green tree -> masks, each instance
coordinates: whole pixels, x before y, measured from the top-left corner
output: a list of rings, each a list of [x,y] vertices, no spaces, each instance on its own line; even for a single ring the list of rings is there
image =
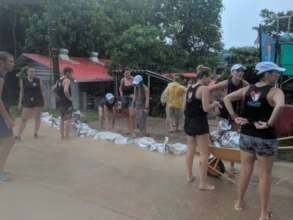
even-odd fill
[[[263,31],[271,33],[277,32],[278,26],[278,17],[291,16],[291,25],[289,25],[289,18],[285,18],[279,19],[279,31],[281,32],[285,32],[289,31],[293,32],[293,11],[291,10],[284,12],[274,12],[267,9],[263,9],[262,11],[261,9],[260,15],[263,19],[263,26],[262,24]]]
[[[107,49],[107,44],[109,39],[113,33],[112,30],[112,21],[105,15],[97,1],[93,0],[83,1],[73,0],[75,1],[62,0],[55,6],[57,17],[56,16],[59,47],[69,48],[72,55],[81,56],[87,56],[91,50],[98,50],[101,55],[106,55]],[[47,4],[43,3],[40,10],[35,11],[29,19],[28,22],[28,27],[26,30],[26,50],[43,53],[48,50],[49,37],[48,34],[48,9]]]

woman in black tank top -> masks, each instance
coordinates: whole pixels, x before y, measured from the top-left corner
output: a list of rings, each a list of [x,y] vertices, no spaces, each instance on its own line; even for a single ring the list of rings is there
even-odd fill
[[[209,88],[211,92],[218,91],[225,91],[225,95],[227,95],[242,88],[246,86],[248,86],[248,82],[246,82],[243,78],[244,72],[246,68],[246,67],[241,64],[236,64],[231,67],[231,76],[226,80],[220,82],[214,85]],[[224,105],[222,101],[221,104],[222,108],[220,108],[220,117],[231,120],[230,119],[229,114]],[[234,101],[233,104],[235,111],[239,114],[241,110],[241,101]]]
[[[252,173],[255,159],[258,159],[260,170],[260,190],[261,212],[259,220],[268,220],[270,215],[268,211],[268,202],[270,187],[271,172],[273,164],[274,157],[277,151],[278,146],[276,133],[274,125],[279,109],[284,103],[284,95],[282,91],[274,86],[278,79],[280,74],[284,69],[271,62],[261,62],[256,65],[257,74],[260,78],[259,82],[255,84],[232,93],[224,98],[225,105],[231,116],[237,124],[241,125],[240,147],[241,151],[241,170],[237,200],[234,207],[237,210],[242,210],[244,197]],[[243,109],[240,118],[235,112],[233,108],[232,101],[236,101],[239,100],[244,100]]]
[[[25,78],[20,80],[20,89],[19,104],[18,106],[20,110],[22,107],[22,113],[20,126],[17,134],[15,139],[19,141],[29,119],[33,117],[35,118],[34,138],[38,138],[38,132],[40,127],[41,119],[41,115],[44,105],[44,100],[45,100],[43,92],[43,85],[40,79],[35,76],[35,68],[31,66],[25,67],[26,74]]]
[[[210,105],[210,96],[209,91],[207,86],[210,81],[211,69],[206,67],[202,67],[198,74],[198,83],[188,88],[186,96],[185,120],[184,129],[187,136],[187,140],[188,150],[186,155],[187,175],[187,181],[191,182],[195,179],[192,172],[193,162],[195,151],[195,147],[198,146],[199,148],[200,155],[199,162],[200,160],[199,171],[200,175],[199,180],[199,189],[204,190],[213,190],[216,188],[207,182],[208,153],[209,139],[209,127],[207,117],[207,112],[219,105],[218,101]]]
[[[132,103],[133,103],[134,87],[132,83],[133,82],[133,78],[130,71],[128,70],[127,69],[124,73],[124,77],[121,79],[120,84],[119,91],[122,102],[122,107],[127,111],[128,119],[128,133],[130,134],[134,134],[134,130],[135,112]]]

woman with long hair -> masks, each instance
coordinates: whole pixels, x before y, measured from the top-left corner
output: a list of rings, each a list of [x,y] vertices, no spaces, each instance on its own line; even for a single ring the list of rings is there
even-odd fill
[[[192,172],[195,149],[196,145],[199,149],[199,186],[198,186],[200,190],[214,190],[215,186],[210,184],[207,179],[208,157],[209,154],[208,149],[210,141],[209,138],[209,128],[207,116],[207,113],[218,106],[220,104],[216,101],[210,104],[210,95],[209,90],[207,86],[210,83],[211,69],[207,67],[202,67],[198,73],[198,82],[188,88],[186,96],[185,119],[184,129],[187,136],[187,142],[188,148],[186,156],[187,174],[187,182],[193,182],[195,178]]]
[[[38,138],[38,133],[40,128],[41,120],[41,114],[44,107],[45,101],[44,93],[43,92],[44,90],[42,82],[36,75],[36,69],[32,66],[26,66],[24,72],[25,70],[25,77],[22,79],[20,79],[20,91],[18,107],[20,110],[22,107],[22,112],[20,126],[16,136],[15,137],[16,140],[20,141],[23,132],[27,124],[27,121],[34,116],[35,120],[34,133],[34,138]]]
[[[134,129],[134,121],[135,113],[132,105],[134,93],[133,78],[130,71],[128,70],[127,69],[124,73],[124,77],[121,80],[119,90],[120,96],[122,100],[122,107],[123,109],[127,109],[128,119],[128,133],[132,135],[133,135]]]
[[[256,84],[248,86],[235,92],[230,94],[224,98],[225,105],[231,117],[237,124],[241,125],[240,145],[241,153],[241,169],[237,195],[237,199],[234,205],[235,210],[241,211],[244,207],[244,197],[253,171],[255,160],[257,160],[259,164],[259,178],[260,202],[261,208],[259,220],[270,220],[270,213],[268,208],[270,192],[271,176],[274,158],[277,152],[278,146],[276,131],[274,127],[274,123],[278,114],[280,108],[284,103],[284,95],[281,89],[275,87],[281,72],[286,70],[271,62],[261,62],[256,65],[257,75],[259,76],[259,80]],[[243,100],[243,109],[240,118],[235,112],[232,102],[242,100]]]

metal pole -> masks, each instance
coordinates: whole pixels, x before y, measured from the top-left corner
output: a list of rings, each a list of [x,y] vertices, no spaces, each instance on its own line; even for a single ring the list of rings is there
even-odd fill
[[[289,16],[288,21],[288,33],[290,33],[291,21],[291,17],[293,16]]]
[[[49,54],[52,61],[53,67],[53,78],[55,83],[58,80],[59,76],[59,52],[57,40],[57,27],[56,16],[55,5],[57,4],[56,1],[57,0],[48,0],[48,22],[49,42]]]

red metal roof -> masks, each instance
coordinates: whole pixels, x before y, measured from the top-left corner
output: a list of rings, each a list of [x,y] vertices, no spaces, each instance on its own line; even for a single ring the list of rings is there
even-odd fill
[[[70,67],[74,70],[73,74],[73,78],[77,81],[79,82],[98,81],[112,81],[113,77],[109,75],[108,71],[106,67],[106,64],[110,63],[110,61],[105,59],[100,59],[101,64],[93,62],[89,58],[77,57],[70,57],[70,61],[59,58],[59,62],[60,70],[61,71],[66,67]],[[48,57],[42,55],[29,53],[23,53],[22,55],[32,60],[48,67],[48,69],[51,65],[50,60]]]

